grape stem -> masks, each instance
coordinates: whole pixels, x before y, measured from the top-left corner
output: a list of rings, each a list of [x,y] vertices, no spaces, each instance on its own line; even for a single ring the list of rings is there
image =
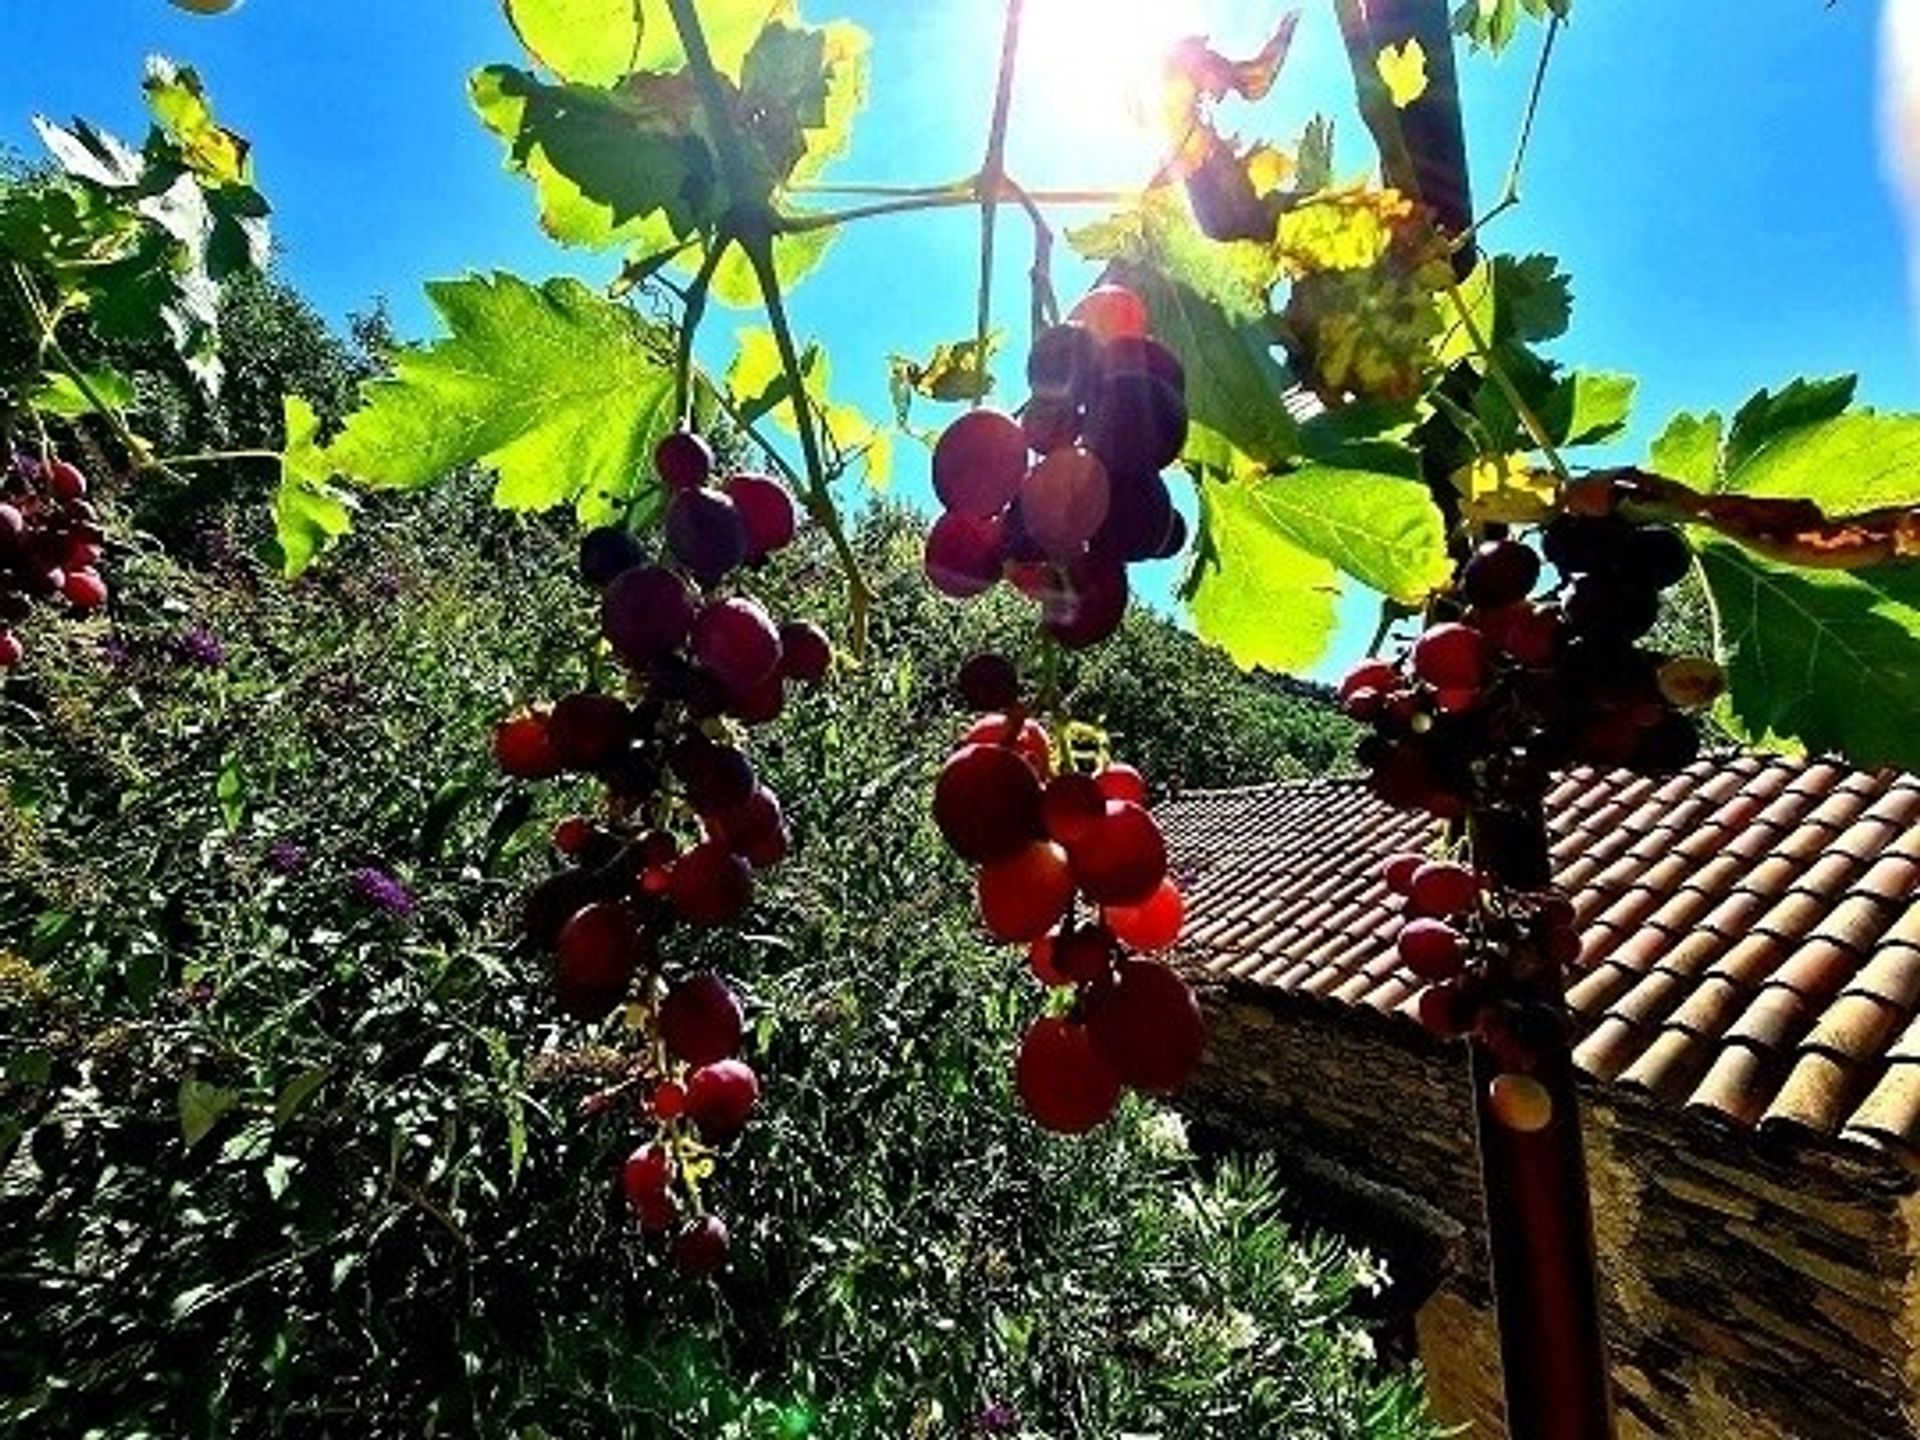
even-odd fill
[[[53,357],[61,373],[71,380],[86,400],[106,422],[138,469],[157,468],[147,444],[131,431],[119,409],[102,397],[85,372],[70,356],[58,338],[57,327],[69,307],[65,300],[51,310],[45,303],[23,265],[15,260],[10,267],[12,276],[39,332],[36,344],[36,365],[43,365],[48,354]],[[45,452],[51,447],[36,408],[29,406]]]
[[[779,221],[763,204],[746,200],[754,192],[744,144],[692,0],[667,0],[706,114],[731,202],[729,213],[713,238],[705,267],[709,280],[714,259],[730,243],[739,243],[758,279],[791,396],[806,472],[804,503],[811,517],[826,531],[846,577],[849,603],[849,648],[856,657],[864,657],[871,592],[852,549],[833,498],[774,261],[772,245]],[[692,292],[681,344],[686,348],[690,374],[692,333],[701,316],[692,310]]]
[[[1521,204],[1521,179],[1531,142],[1555,45],[1563,23],[1559,15],[1550,18],[1541,52],[1533,74],[1514,152],[1505,176],[1500,197],[1490,210],[1453,240],[1453,250],[1460,251],[1477,243],[1480,232],[1501,216]]]
[[[981,233],[975,357],[976,386],[973,403],[976,408],[983,402],[988,385],[987,350],[990,332],[997,207],[1006,178],[1004,157],[1025,0],[1007,0],[994,101],[984,161],[975,184],[981,212]]]
[[[697,272],[683,296],[683,313],[676,342],[674,415],[681,427],[690,427],[692,418],[692,353],[694,338],[704,315],[712,277],[730,240],[723,232],[712,237]]]
[[[1449,297],[1476,353],[1485,365],[1487,373],[1512,407],[1530,438],[1562,485],[1570,484],[1572,479],[1569,470],[1541,420],[1506,371],[1471,311],[1457,281],[1449,277],[1447,288]]]

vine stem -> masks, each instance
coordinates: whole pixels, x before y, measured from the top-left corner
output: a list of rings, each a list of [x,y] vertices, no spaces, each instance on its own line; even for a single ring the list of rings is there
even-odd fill
[[[915,186],[855,182],[797,184],[788,189],[791,194],[829,196],[870,196],[900,198],[930,198],[944,196],[958,190],[967,196],[965,203],[977,203],[982,176],[945,185]],[[1024,189],[1002,174],[1001,198],[1018,198],[1016,192],[1023,194],[1036,204],[1048,206],[1082,206],[1123,205],[1138,201],[1145,192],[1139,189],[1061,188]]]
[[[690,425],[692,406],[692,354],[694,339],[704,315],[712,277],[730,241],[723,233],[712,237],[695,276],[683,297],[683,314],[676,342],[675,373],[675,415],[679,424],[685,427]]]
[[[36,347],[38,361],[43,364],[46,356],[51,353],[61,370],[106,422],[137,468],[154,468],[156,464],[146,443],[131,431],[117,407],[105,400],[82,369],[65,350],[56,333],[58,322],[65,312],[65,305],[49,310],[22,264],[15,260],[10,267],[13,278],[40,332]],[[43,450],[48,446],[46,434],[35,410],[35,423],[41,434]]]
[[[1556,477],[1563,485],[1571,483],[1572,477],[1555,444],[1547,434],[1543,423],[1522,395],[1496,356],[1490,343],[1472,314],[1457,280],[1449,278],[1448,294],[1476,352],[1486,364],[1488,374],[1513,408],[1536,448],[1540,450]]]
[[[260,449],[237,449],[233,450],[199,452],[183,455],[160,457],[153,462],[158,466],[169,467],[246,460],[268,460],[279,462],[285,458],[280,451]]]
[[[1454,239],[1453,247],[1456,251],[1476,243],[1481,231],[1521,203],[1521,178],[1529,152],[1547,77],[1555,47],[1563,22],[1557,15],[1550,20],[1540,55],[1534,70],[1513,155],[1506,172],[1500,196],[1492,208]]]
[[[746,199],[754,190],[745,161],[745,145],[692,0],[667,0],[698,89],[730,197],[729,215],[714,237],[710,253],[716,255],[729,243],[739,243],[758,279],[793,404],[806,473],[805,503],[811,517],[826,531],[846,577],[849,599],[850,648],[856,657],[864,657],[871,592],[834,503],[800,363],[772,252],[777,219],[761,204]],[[696,315],[689,314],[682,341],[690,348]]]
[[[975,368],[977,383],[973,403],[976,408],[983,403],[988,382],[987,347],[991,327],[992,295],[997,208],[1005,178],[1004,157],[1025,0],[1007,0],[994,101],[985,156],[976,184],[981,212],[980,266],[977,302]]]

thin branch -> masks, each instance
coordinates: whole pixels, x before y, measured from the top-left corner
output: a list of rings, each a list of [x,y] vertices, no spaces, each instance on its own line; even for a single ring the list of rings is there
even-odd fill
[[[975,367],[978,384],[973,402],[976,407],[983,402],[987,383],[986,356],[991,325],[992,289],[997,207],[1005,177],[1004,158],[1024,0],[1008,0],[1006,11],[993,108],[985,156],[978,181],[981,216],[980,268],[977,307]]]
[[[1543,455],[1561,484],[1571,483],[1571,475],[1556,446],[1546,432],[1544,425],[1501,364],[1490,343],[1474,318],[1457,281],[1449,279],[1448,294],[1476,352],[1485,364],[1488,375],[1509,402],[1535,446]]]
[[[1555,15],[1550,21],[1532,79],[1519,133],[1499,198],[1493,207],[1453,240],[1451,248],[1454,253],[1475,244],[1482,231],[1521,202],[1520,184],[1544,91],[1544,86],[1562,21]]]
[[[711,237],[698,271],[685,294],[683,314],[676,341],[675,378],[675,415],[680,426],[689,426],[691,419],[692,389],[692,353],[695,336],[703,318],[712,277],[731,239],[724,231]]]

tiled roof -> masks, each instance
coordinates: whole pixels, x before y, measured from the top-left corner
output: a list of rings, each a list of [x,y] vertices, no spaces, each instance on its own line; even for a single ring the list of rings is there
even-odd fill
[[[1631,1088],[1710,1120],[1802,1140],[1841,1140],[1920,1160],[1920,777],[1898,772],[1863,773],[1829,761],[1741,756],[1702,761],[1665,780],[1581,768],[1563,776],[1547,800],[1555,880],[1572,896],[1584,949],[1567,994],[1579,1024],[1575,1061],[1589,1078]],[[1386,1015],[1409,1027],[1419,983],[1397,968],[1393,947],[1402,908],[1378,877],[1383,859],[1434,839],[1434,822],[1388,808],[1354,779],[1325,779],[1180,795],[1158,811],[1190,907],[1182,960],[1222,979]]]

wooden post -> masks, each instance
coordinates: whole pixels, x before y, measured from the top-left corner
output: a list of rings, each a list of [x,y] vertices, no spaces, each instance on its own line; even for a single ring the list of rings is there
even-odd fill
[[[1567,1042],[1554,1044],[1529,1073],[1545,1087],[1553,1104],[1550,1121],[1542,1130],[1522,1134],[1504,1126],[1489,1111],[1490,1083],[1502,1068],[1486,1046],[1472,1040],[1469,1067],[1486,1212],[1508,1427],[1512,1440],[1610,1440],[1614,1433],[1606,1352],[1600,1320],[1595,1248],[1574,1067]],[[1537,890],[1550,883],[1544,814],[1536,803],[1510,809],[1478,811],[1470,820],[1469,840],[1476,865],[1512,889]],[[1552,1002],[1560,1003],[1558,974],[1550,978]]]

